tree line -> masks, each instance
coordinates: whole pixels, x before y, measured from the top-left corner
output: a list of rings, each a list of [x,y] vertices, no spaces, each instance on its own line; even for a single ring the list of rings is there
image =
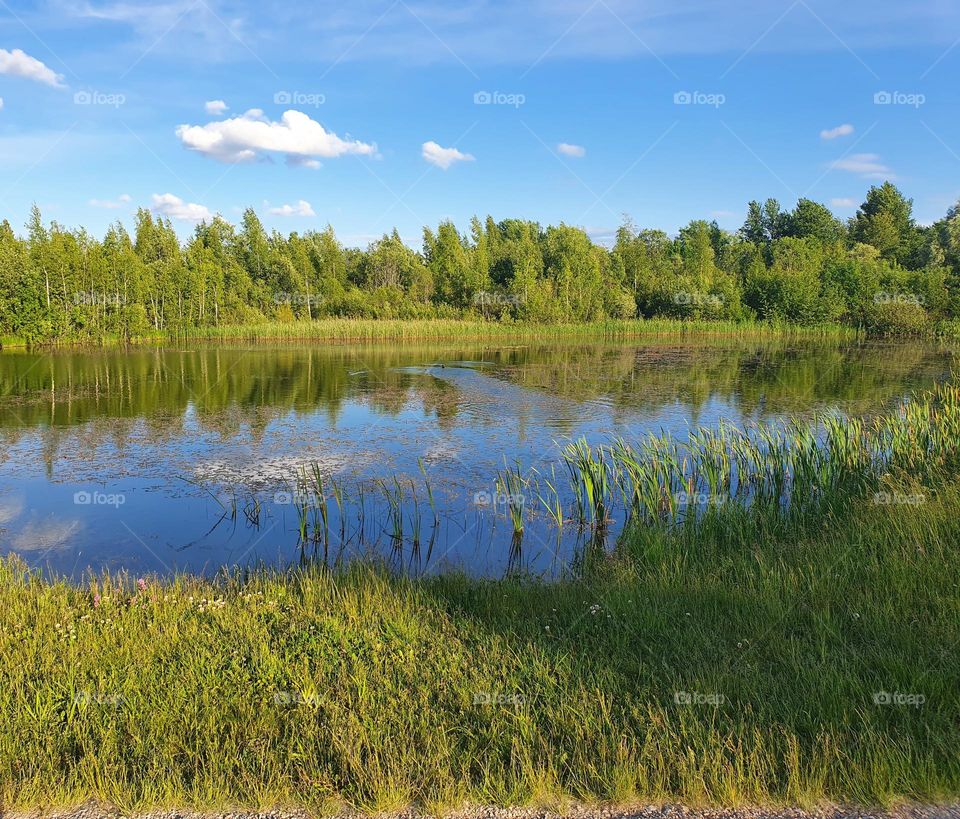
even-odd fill
[[[38,207],[33,208],[24,235],[17,235],[7,220],[0,224],[0,337],[36,342],[186,333],[192,329],[242,323],[306,320],[330,316],[381,318],[477,317],[548,322],[654,317],[775,321],[802,324],[845,322],[879,333],[919,334],[960,315],[960,202],[935,224],[923,227],[914,220],[912,202],[888,182],[871,188],[855,215],[844,223],[822,204],[803,198],[787,211],[774,199],[749,203],[747,218],[738,232],[723,231],[715,221],[693,220],[672,237],[660,230],[640,229],[626,219],[610,249],[594,242],[584,230],[564,224],[544,227],[532,220],[473,218],[465,234],[449,221],[423,231],[422,251],[412,250],[394,230],[363,249],[344,247],[331,229],[269,234],[251,208],[236,226],[219,217],[198,225],[188,241],[181,243],[170,221],[141,208],[137,213],[132,235],[118,220],[100,240],[83,230],[44,223]]]

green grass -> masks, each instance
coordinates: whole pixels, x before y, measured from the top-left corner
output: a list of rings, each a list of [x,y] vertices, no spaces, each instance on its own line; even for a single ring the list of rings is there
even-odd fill
[[[194,328],[180,333],[155,333],[136,339],[135,343],[149,344],[177,340],[254,341],[405,341],[487,339],[543,340],[625,338],[651,336],[726,336],[746,338],[791,338],[852,340],[860,337],[858,329],[834,324],[809,327],[752,322],[658,319],[632,320],[612,320],[574,324],[551,324],[461,319],[426,319],[406,320],[326,318],[312,321],[274,322]],[[66,345],[82,343],[112,345],[127,343],[123,338],[107,337],[80,342],[67,340],[59,343]],[[22,339],[6,338],[0,347],[28,346]]]

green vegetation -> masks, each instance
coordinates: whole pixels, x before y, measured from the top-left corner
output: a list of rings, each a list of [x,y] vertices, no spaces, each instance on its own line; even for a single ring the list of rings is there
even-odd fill
[[[348,332],[349,324],[308,330],[303,323],[330,317],[354,319],[480,319],[555,324],[646,318],[739,322],[750,320],[805,325],[842,323],[881,335],[927,334],[960,314],[960,216],[957,207],[930,228],[915,224],[911,203],[890,182],[871,189],[855,217],[845,225],[820,204],[802,198],[792,211],[783,211],[775,200],[749,204],[747,221],[736,235],[721,230],[716,223],[693,221],[672,238],[659,230],[637,230],[629,221],[619,229],[613,248],[596,246],[582,229],[564,225],[545,227],[523,220],[473,219],[466,235],[449,222],[424,230],[422,253],[407,247],[395,231],[362,250],[342,247],[331,230],[269,236],[251,209],[236,227],[219,217],[200,225],[183,246],[170,223],[140,209],[132,236],[117,222],[100,242],[85,231],[44,224],[35,207],[23,239],[5,221],[0,226],[0,338],[7,344],[187,336],[308,338]],[[353,329],[366,337],[405,337],[409,331]],[[411,331],[414,338],[435,337],[435,329]]]
[[[103,576],[79,587],[30,573],[13,560],[0,565],[0,798],[7,809],[101,799],[127,807],[301,804],[325,812],[345,803],[370,810],[419,805],[562,803],[564,799],[806,804],[824,799],[862,803],[954,799],[960,794],[960,703],[957,699],[960,587],[960,388],[951,383],[914,398],[888,417],[862,422],[827,422],[823,447],[797,425],[752,441],[731,430],[698,433],[683,456],[662,439],[596,452],[575,444],[564,459],[581,489],[584,519],[602,523],[612,508],[612,487],[629,488],[623,503],[642,511],[611,552],[588,548],[575,575],[551,585],[516,576],[491,582],[454,575],[410,580],[367,565],[333,573],[313,564],[284,575],[268,572],[164,581]],[[663,489],[692,474],[683,488],[726,499],[682,520],[666,515]],[[527,477],[505,463],[500,485],[510,494],[527,492]],[[318,478],[304,474],[303,485],[323,489]],[[753,492],[737,495],[741,474]]]
[[[862,335],[854,328],[834,323],[806,326],[750,321],[690,320],[656,318],[641,320],[608,319],[594,322],[541,324],[530,321],[487,321],[475,319],[418,319],[414,320],[323,318],[310,321],[276,322],[194,329],[187,334],[188,338],[221,341],[239,340],[252,341],[304,341],[308,340],[361,341],[486,340],[543,341],[623,339],[662,336],[753,338],[854,340]]]

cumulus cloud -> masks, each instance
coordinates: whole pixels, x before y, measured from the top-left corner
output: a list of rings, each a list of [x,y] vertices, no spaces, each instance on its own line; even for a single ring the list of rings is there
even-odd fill
[[[444,148],[434,141],[429,141],[422,144],[422,155],[425,160],[441,169],[446,170],[455,163],[461,161],[472,161],[476,158],[470,154],[462,152],[455,148]]]
[[[855,207],[857,203],[853,198],[844,197],[831,198],[831,206],[839,208],[851,208]]]
[[[180,125],[176,130],[176,134],[186,148],[220,161],[230,163],[249,162],[275,153],[284,154],[292,164],[316,162],[316,157],[333,158],[347,154],[372,155],[376,153],[376,146],[356,140],[343,139],[303,113],[292,109],[284,112],[279,121],[270,121],[260,109],[251,109],[243,115],[202,125]]]
[[[586,151],[585,147],[579,145],[561,142],[557,146],[557,151],[561,154],[569,157],[578,158],[585,156]]]
[[[857,174],[866,179],[883,179],[892,180],[896,178],[891,169],[883,163],[880,156],[874,153],[861,153],[851,155],[835,161],[831,164],[832,168]]]
[[[204,108],[206,113],[213,116],[220,116],[228,110],[228,105],[222,100],[205,101]]]
[[[296,216],[311,217],[316,215],[310,203],[301,199],[295,205],[285,204],[279,207],[270,208],[268,212],[273,215],[286,217],[291,216]]]
[[[131,197],[127,194],[122,194],[115,200],[110,200],[90,199],[88,203],[90,206],[107,209],[118,209],[131,202]]]
[[[20,77],[40,82],[53,87],[61,88],[65,87],[62,75],[56,73],[42,62],[28,55],[20,49],[9,51],[0,48],[0,74]]]
[[[840,137],[847,136],[854,133],[855,127],[851,124],[842,124],[833,128],[821,130],[820,135],[821,139],[828,140],[832,140]]]
[[[154,212],[166,217],[177,220],[198,222],[212,219],[213,215],[206,206],[193,203],[186,203],[180,198],[170,193],[152,195],[153,204],[151,208]]]

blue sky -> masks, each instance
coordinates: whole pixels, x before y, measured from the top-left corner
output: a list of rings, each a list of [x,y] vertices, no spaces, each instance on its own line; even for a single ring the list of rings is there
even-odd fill
[[[407,242],[418,247],[422,226],[450,217],[464,228],[472,214],[577,224],[605,242],[627,213],[637,225],[674,231],[692,218],[713,218],[730,230],[741,225],[748,200],[773,196],[789,207],[802,195],[825,202],[841,217],[852,215],[870,185],[891,178],[915,201],[915,213],[923,223],[935,220],[960,198],[960,4],[947,0],[826,2],[822,0],[648,0],[535,0],[531,2],[378,0],[305,4],[195,0],[137,3],[126,0],[54,0],[37,3],[0,1],[0,215],[20,227],[36,201],[47,218],[100,233],[116,218],[128,224],[139,205],[170,216],[183,236],[212,213],[236,222],[244,206],[255,206],[269,228],[300,231],[332,224],[345,243],[362,245],[396,226]]]

